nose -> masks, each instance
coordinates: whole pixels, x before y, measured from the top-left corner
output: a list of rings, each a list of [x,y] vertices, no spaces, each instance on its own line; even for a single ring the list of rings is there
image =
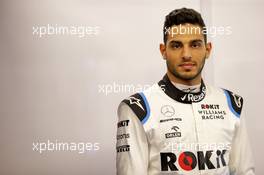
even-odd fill
[[[182,54],[182,58],[184,61],[189,60],[192,58],[191,52],[189,47],[188,46],[184,46],[183,49]]]

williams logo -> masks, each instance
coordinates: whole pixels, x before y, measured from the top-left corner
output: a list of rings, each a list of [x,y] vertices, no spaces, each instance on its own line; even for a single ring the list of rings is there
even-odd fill
[[[221,120],[225,119],[225,115],[227,114],[225,110],[221,110],[220,105],[218,104],[201,104],[201,110],[198,110],[198,112],[201,116],[203,120],[218,119],[223,119]]]
[[[178,126],[174,126],[170,129],[176,132],[167,133],[165,134],[165,138],[172,138],[177,137],[181,137],[181,132],[177,131],[179,130],[179,127]]]

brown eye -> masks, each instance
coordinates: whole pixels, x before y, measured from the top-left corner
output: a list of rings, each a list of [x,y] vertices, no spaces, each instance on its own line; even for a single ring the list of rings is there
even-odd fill
[[[191,46],[194,48],[198,48],[201,47],[202,44],[199,42],[193,42]]]
[[[182,44],[177,42],[173,43],[171,45],[172,48],[181,48],[182,46]]]

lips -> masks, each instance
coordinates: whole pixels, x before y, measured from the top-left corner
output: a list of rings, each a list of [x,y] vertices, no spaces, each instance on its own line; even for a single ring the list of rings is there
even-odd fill
[[[189,62],[185,62],[187,63],[183,63],[179,65],[181,67],[185,69],[192,69],[195,65],[195,63]]]

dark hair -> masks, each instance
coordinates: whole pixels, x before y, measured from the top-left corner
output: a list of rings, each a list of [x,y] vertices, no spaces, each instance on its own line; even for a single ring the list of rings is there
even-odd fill
[[[198,25],[203,29],[201,30],[206,30],[206,27],[204,22],[201,16],[201,14],[196,11],[192,9],[184,8],[180,8],[182,9],[176,9],[170,12],[165,18],[165,20],[163,28],[163,38],[164,44],[166,44],[167,38],[166,29],[174,25],[177,25],[189,23],[191,24]],[[206,32],[202,34],[204,34],[204,40],[206,44],[207,40]]]

